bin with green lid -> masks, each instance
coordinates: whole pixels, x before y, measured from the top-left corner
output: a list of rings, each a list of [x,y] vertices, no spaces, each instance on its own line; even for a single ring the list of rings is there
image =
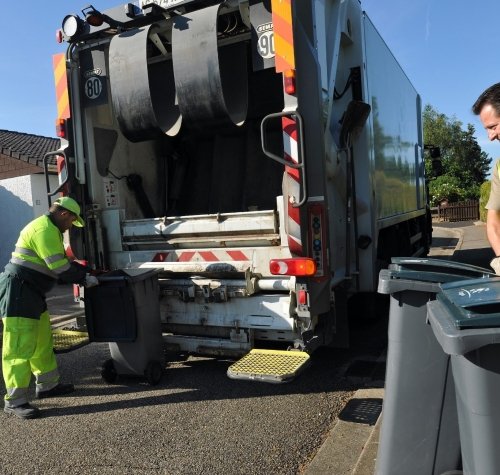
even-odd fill
[[[492,275],[491,270],[452,261],[426,258],[394,258],[389,268],[380,272],[378,292],[390,295],[390,303],[387,363],[382,421],[376,467],[376,473],[380,475],[397,474],[439,474],[460,467],[460,445],[453,379],[449,369],[449,359],[437,342],[427,321],[427,302],[434,300],[441,289],[441,284],[474,278],[489,279]]]
[[[429,303],[428,310],[430,325],[445,354],[450,355],[455,387],[464,474],[498,475],[500,471],[500,406],[499,402],[500,386],[500,278],[494,278],[487,281],[483,279],[445,284],[436,301]]]

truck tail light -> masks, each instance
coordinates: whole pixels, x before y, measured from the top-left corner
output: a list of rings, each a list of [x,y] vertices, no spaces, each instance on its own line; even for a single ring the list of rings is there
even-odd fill
[[[291,258],[287,259],[274,259],[270,260],[270,270],[271,274],[276,275],[307,276],[313,276],[316,272],[316,264],[314,260],[310,258]]]
[[[295,70],[291,69],[290,70],[286,70],[284,73],[284,84],[285,92],[289,95],[295,95],[296,91],[295,74]]]
[[[56,120],[56,133],[57,137],[65,139],[67,138],[66,121],[65,119],[59,118],[57,119]]]

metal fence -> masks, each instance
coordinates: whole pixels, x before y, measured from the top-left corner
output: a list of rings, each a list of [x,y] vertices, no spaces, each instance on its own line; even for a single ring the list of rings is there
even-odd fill
[[[433,217],[439,221],[446,221],[450,222],[480,220],[479,200],[468,200],[460,202],[442,204],[433,209]]]

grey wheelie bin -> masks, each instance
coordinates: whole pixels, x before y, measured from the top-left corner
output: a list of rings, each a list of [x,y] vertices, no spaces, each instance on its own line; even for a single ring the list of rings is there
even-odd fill
[[[451,355],[452,371],[455,383],[463,468],[464,475],[500,475],[500,277],[487,281],[482,279],[445,285],[437,300],[428,305],[428,311],[430,323],[437,340],[446,354]]]
[[[445,355],[427,323],[427,302],[435,299],[443,283],[473,278],[488,278],[492,271],[478,267],[440,259],[394,258],[388,269],[380,271],[378,293],[390,294],[390,302],[387,363],[381,431],[376,466],[376,475],[430,475],[458,469],[460,465],[460,448],[453,379],[449,370],[449,357]]]
[[[156,270],[132,269],[125,269],[110,272],[99,276],[99,285],[85,290],[85,312],[90,341],[109,342],[111,358],[103,364],[101,374],[104,380],[110,383],[115,382],[119,375],[128,375],[143,376],[151,384],[159,384],[164,368],[164,357],[160,313],[158,278]]]

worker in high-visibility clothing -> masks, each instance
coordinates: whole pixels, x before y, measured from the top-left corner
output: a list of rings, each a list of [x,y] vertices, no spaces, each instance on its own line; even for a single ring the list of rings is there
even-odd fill
[[[76,201],[69,197],[62,197],[57,199],[50,208],[48,213],[33,220],[21,232],[10,260],[0,278],[0,313],[3,325],[2,368],[6,389],[4,412],[25,419],[31,419],[39,416],[40,410],[29,403],[28,388],[33,374],[36,379],[36,395],[39,399],[64,395],[74,391],[74,384],[60,383],[57,362],[54,354],[50,318],[47,308],[45,295],[59,280],[66,283],[76,283],[88,286],[98,285],[97,278],[89,274],[89,268],[69,259],[64,251],[63,234],[73,226],[84,227],[84,222],[80,215],[80,207]]]

